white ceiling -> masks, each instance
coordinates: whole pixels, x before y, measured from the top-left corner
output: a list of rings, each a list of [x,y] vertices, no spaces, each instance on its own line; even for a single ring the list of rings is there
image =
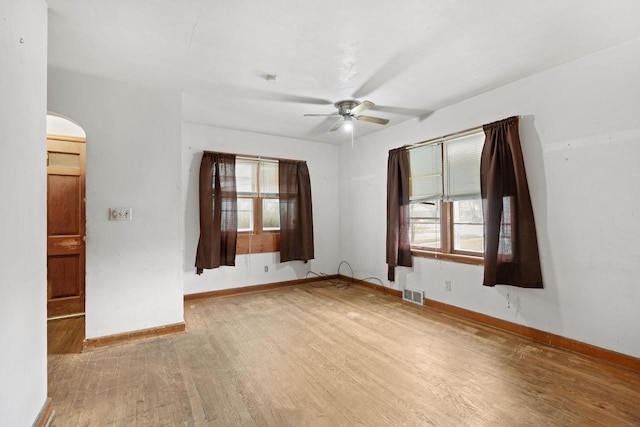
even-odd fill
[[[302,116],[306,113],[334,113],[333,103],[343,99],[369,100],[381,106],[363,113],[390,119],[389,127],[410,119],[423,120],[431,111],[568,61],[640,36],[640,0],[483,0],[404,0],[400,1],[360,0],[341,1],[259,0],[49,0],[49,65],[90,74],[159,86],[183,92],[184,121],[249,131],[338,144],[349,139],[339,132],[327,132],[336,120]],[[384,126],[357,121],[356,135],[378,131]],[[266,81],[265,74],[277,75],[276,83]]]

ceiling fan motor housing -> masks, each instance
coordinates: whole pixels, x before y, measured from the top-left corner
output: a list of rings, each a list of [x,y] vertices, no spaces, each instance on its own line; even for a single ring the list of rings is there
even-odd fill
[[[343,100],[335,103],[334,105],[338,110],[340,115],[345,116],[350,115],[348,116],[352,115],[351,110],[360,104],[361,103],[355,100]]]

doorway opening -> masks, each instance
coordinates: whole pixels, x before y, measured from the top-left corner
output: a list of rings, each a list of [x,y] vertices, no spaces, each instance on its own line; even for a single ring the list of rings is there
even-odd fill
[[[69,118],[50,112],[47,116],[47,297],[48,341],[49,354],[61,353],[80,352],[85,335],[85,281],[86,201],[85,194],[86,160],[86,134],[80,125]]]

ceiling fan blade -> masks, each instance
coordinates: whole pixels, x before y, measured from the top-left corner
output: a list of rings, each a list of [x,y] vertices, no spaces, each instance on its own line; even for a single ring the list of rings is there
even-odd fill
[[[367,96],[398,76],[417,63],[428,51],[430,40],[423,40],[401,50],[397,53],[379,69],[374,73],[354,92],[353,97],[357,99],[361,97]]]
[[[354,116],[359,120],[384,125],[385,125],[390,122],[389,121],[388,119],[378,118],[379,117],[365,116]]]
[[[308,104],[317,105],[329,105],[333,104],[331,101],[323,99],[318,98],[301,96],[285,94],[276,94],[271,100],[277,101]]]
[[[332,132],[337,130],[341,127],[344,122],[344,120],[342,117],[341,119],[337,121],[331,129],[329,129],[329,132]]]
[[[425,110],[399,107],[379,105],[375,105],[377,106],[372,107],[372,110],[377,111],[386,112],[390,113],[411,116],[421,116],[431,111]]]
[[[369,101],[366,101],[366,100],[361,103],[355,107],[350,110],[352,114],[357,114],[375,106],[375,104]]]
[[[302,116],[313,117],[317,116],[328,117],[341,117],[339,114],[335,113],[331,114],[305,114]]]
[[[390,113],[417,117],[419,121],[422,121],[429,117],[435,111],[431,110],[424,110],[409,108],[376,105],[371,110],[386,112]]]
[[[224,95],[230,97],[245,99],[266,101],[285,102],[306,104],[317,105],[333,105],[331,101],[319,98],[280,93],[261,89],[250,88],[235,86],[218,86],[214,88],[217,95]]]
[[[318,137],[324,135],[328,132],[329,128],[333,126],[335,120],[331,117],[325,117],[324,119],[319,121],[317,125],[312,128],[308,133],[308,135],[314,137]]]

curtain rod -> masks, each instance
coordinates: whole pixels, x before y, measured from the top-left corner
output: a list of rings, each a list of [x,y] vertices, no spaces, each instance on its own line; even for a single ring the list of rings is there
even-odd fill
[[[424,145],[430,144],[447,139],[454,137],[458,137],[463,136],[477,132],[482,131],[485,125],[482,125],[466,129],[462,131],[457,132],[423,141],[412,144],[409,144],[402,146],[408,150]],[[522,117],[518,115],[516,116],[512,116],[505,119],[498,121],[508,120],[512,118],[516,118],[520,119]],[[488,123],[491,124],[498,122]]]
[[[246,158],[262,160],[269,160],[276,161],[283,160],[288,161],[299,162],[303,160],[282,158],[265,156],[255,155],[249,155],[236,153],[232,153],[216,151],[203,150],[203,153],[218,153],[231,154],[236,156],[237,157],[242,157]]]
[[[410,150],[422,146],[439,142],[449,139],[453,137],[460,137],[476,133],[483,130],[483,126],[478,126],[466,129],[462,131],[457,132],[438,137],[423,141],[411,144],[403,145],[408,150]]]

